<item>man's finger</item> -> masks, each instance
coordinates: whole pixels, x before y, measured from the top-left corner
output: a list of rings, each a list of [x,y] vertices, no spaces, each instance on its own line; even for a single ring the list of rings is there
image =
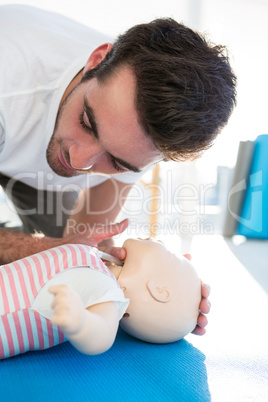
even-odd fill
[[[208,314],[210,310],[211,306],[211,304],[209,300],[205,298],[201,301],[199,308],[200,310],[203,314]]]
[[[210,294],[210,292],[211,290],[209,285],[208,284],[204,284],[202,281],[201,288],[201,293],[203,298],[208,298]]]
[[[204,315],[203,314],[199,314],[197,322],[198,326],[202,328],[206,328],[205,327],[208,323],[207,317]]]
[[[127,227],[129,223],[129,222],[128,218],[122,221],[122,222],[114,224],[106,225],[101,225],[95,228],[93,232],[90,235],[90,239],[95,241],[97,244],[104,240],[119,234],[123,232]]]
[[[206,333],[206,329],[204,328],[202,328],[197,325],[193,331],[192,330],[192,334],[199,335],[201,336],[205,334]]]
[[[120,260],[124,260],[126,257],[126,250],[124,248],[120,247],[108,246],[110,247],[98,247],[99,249],[100,250],[117,258]]]

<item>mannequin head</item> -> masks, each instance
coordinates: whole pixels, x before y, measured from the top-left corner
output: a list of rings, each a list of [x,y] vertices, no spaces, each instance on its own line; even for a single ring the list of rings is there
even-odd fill
[[[173,254],[160,242],[151,239],[143,240],[127,239],[123,245],[127,252],[127,256],[122,269],[118,277],[118,282],[126,297],[130,299],[130,303],[126,313],[119,324],[126,332],[141,340],[156,343],[165,343],[177,341],[193,330],[196,325],[201,297],[201,282],[192,264],[185,257],[178,257]]]

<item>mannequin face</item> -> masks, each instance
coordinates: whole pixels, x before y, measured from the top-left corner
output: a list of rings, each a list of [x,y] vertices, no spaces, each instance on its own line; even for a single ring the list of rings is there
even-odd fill
[[[126,297],[133,298],[135,299],[138,291],[140,297],[147,295],[148,291],[147,282],[152,279],[162,285],[171,286],[171,281],[178,275],[181,261],[176,256],[166,249],[163,243],[154,240],[150,238],[151,239],[130,239],[126,240],[123,246],[127,252],[127,257],[118,278],[118,281],[121,287],[126,289],[125,293]]]
[[[141,240],[127,239],[123,245],[127,252],[127,257],[118,278],[118,282],[125,295],[130,301],[126,316],[122,319],[120,325],[125,331],[138,338],[146,341],[160,343],[172,342],[183,337],[194,328],[197,320],[201,295],[201,283],[191,263],[186,258],[174,256],[162,243],[152,240]]]

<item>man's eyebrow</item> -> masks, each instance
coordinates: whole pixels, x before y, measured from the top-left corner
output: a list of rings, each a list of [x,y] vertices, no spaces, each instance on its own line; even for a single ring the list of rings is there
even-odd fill
[[[96,121],[93,109],[92,108],[88,103],[88,102],[85,96],[84,97],[84,106],[85,112],[90,123],[92,128],[92,131],[96,139],[99,139],[99,135]],[[140,171],[142,170],[125,161],[110,154],[111,158],[127,169],[136,173],[142,172]]]
[[[140,173],[141,171],[142,170],[138,168],[121,159],[115,157],[111,155],[113,159],[119,163],[119,164],[123,166],[129,170],[134,172],[136,173]]]

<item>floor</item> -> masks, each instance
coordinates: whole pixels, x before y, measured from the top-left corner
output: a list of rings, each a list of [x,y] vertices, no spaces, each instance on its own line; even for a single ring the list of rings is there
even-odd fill
[[[268,287],[268,241],[259,242],[250,240],[238,243],[238,239],[225,239],[220,236],[197,236],[192,239],[190,250],[193,256],[193,260],[202,279],[211,285],[211,297],[212,307],[209,317],[209,324],[207,328],[207,333],[203,338],[189,335],[186,339],[205,354],[206,358],[205,362],[207,373],[209,390],[214,401],[266,401],[268,393],[268,325],[267,321],[268,305],[267,291]]]

